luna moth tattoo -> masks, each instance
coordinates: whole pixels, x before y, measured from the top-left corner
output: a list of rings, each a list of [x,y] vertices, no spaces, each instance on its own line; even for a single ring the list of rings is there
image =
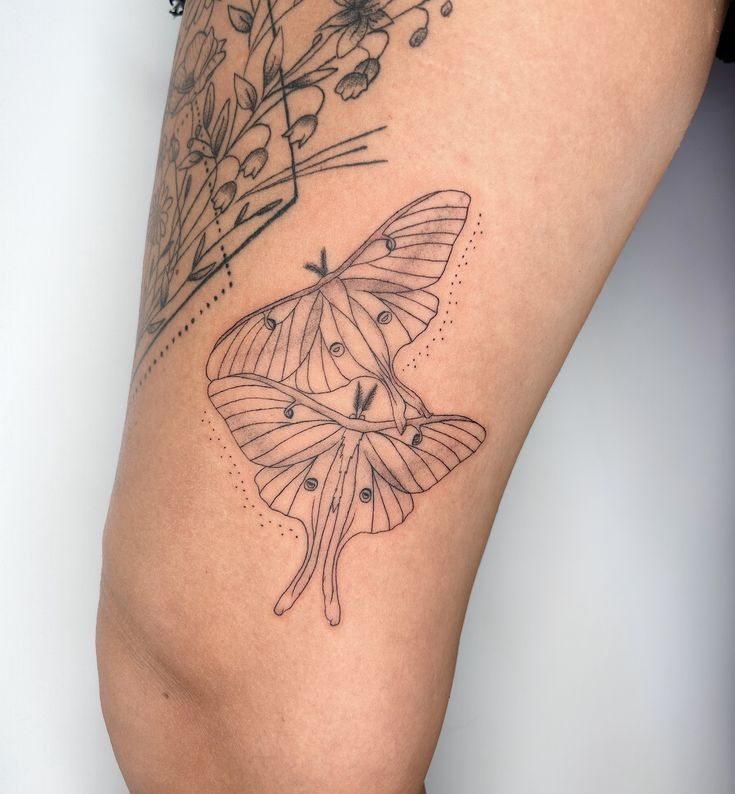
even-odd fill
[[[399,380],[393,368],[397,352],[421,334],[437,313],[439,301],[428,289],[441,278],[466,219],[470,200],[465,192],[446,190],[420,197],[390,217],[336,270],[329,273],[324,250],[319,265],[308,263],[305,267],[319,279],[314,285],[249,314],[233,326],[217,343],[206,367],[209,380],[227,375],[250,373],[261,375],[311,394],[329,393],[360,376],[373,375],[388,389],[397,430],[405,429],[407,405],[423,416],[431,415],[419,396]]]
[[[478,449],[485,437],[484,427],[465,416],[430,413],[422,399],[395,376],[395,355],[424,331],[438,311],[439,299],[427,289],[440,280],[467,217],[470,198],[461,191],[445,190],[421,197],[394,214],[339,267],[330,274],[324,252],[319,263],[304,266],[319,278],[316,284],[244,317],[217,341],[207,364],[210,398],[245,457],[258,467],[255,482],[262,499],[275,511],[299,521],[306,531],[306,548],[302,564],[274,607],[277,616],[290,609],[319,569],[321,574],[325,616],[332,626],[341,622],[337,563],[346,544],[358,534],[386,532],[401,524],[412,511],[414,495],[427,491]]]

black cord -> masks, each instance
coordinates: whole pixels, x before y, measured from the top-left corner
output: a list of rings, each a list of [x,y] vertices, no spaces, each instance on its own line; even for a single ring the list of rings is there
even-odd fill
[[[721,60],[727,63],[731,63],[735,62],[735,4],[731,4],[727,13],[720,39],[717,51],[717,57]]]

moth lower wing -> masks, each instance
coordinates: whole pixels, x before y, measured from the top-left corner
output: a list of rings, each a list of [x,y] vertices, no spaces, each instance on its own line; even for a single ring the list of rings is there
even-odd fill
[[[392,529],[402,523],[413,509],[413,500],[410,494],[390,484],[375,471],[364,451],[364,437],[363,435],[351,460],[345,481],[341,503],[334,530],[330,535],[324,563],[323,582],[325,613],[330,623],[336,626],[341,616],[338,581],[338,565],[343,549],[350,540],[359,534],[384,532]]]
[[[385,348],[386,359],[392,363],[400,349],[414,340],[425,330],[438,311],[439,301],[436,296],[425,290],[414,290],[403,292],[367,292],[355,289],[351,294],[352,313],[360,331],[373,347],[377,349]]]
[[[303,562],[275,606],[276,613],[281,614],[292,606],[309,582],[334,533],[345,519],[349,498],[344,498],[344,482],[349,480],[349,455],[345,456],[345,439],[359,437],[317,410],[296,402],[286,388],[255,376],[243,375],[218,379],[210,383],[209,393],[212,403],[225,420],[236,442],[246,457],[261,468],[254,479],[261,497],[272,509],[301,522],[305,530],[306,548]]]
[[[416,421],[403,433],[395,429],[366,432],[361,438],[355,471],[355,481],[350,490],[352,497],[350,514],[341,522],[339,531],[331,534],[324,566],[323,588],[326,614],[332,624],[338,622],[341,613],[338,592],[338,562],[345,545],[358,534],[388,531],[403,522],[413,508],[413,494],[428,490],[477,450],[486,436],[481,425],[465,417],[448,416]]]
[[[406,404],[410,405],[419,415],[429,415],[420,397],[403,383],[395,373],[394,361],[399,350],[418,336],[426,327],[435,314],[439,303],[436,297],[424,291],[410,293],[385,296],[359,293],[352,303],[352,314],[363,344],[373,354],[373,365],[376,376],[381,378],[388,390],[393,414],[398,429],[402,432],[405,426]]]
[[[285,467],[264,468],[256,476],[256,484],[263,499],[271,508],[287,516],[298,520],[305,529],[306,546],[303,561],[290,582],[277,601],[274,610],[279,615],[291,608],[311,579],[323,554],[323,546],[329,542],[328,534],[333,518],[331,507],[334,498],[335,480],[339,467],[340,441],[337,442],[314,458]]]
[[[319,329],[311,346],[297,370],[284,381],[307,393],[323,393],[332,391],[359,377],[368,375],[378,378],[392,389],[392,349],[397,350],[419,333],[436,313],[438,300],[428,293],[390,296],[390,302],[365,293],[353,299],[339,278],[334,278],[320,289],[322,299]],[[388,328],[395,313],[396,321]]]
[[[437,311],[439,299],[427,292],[417,291],[401,294],[375,295],[361,292],[350,295],[340,279],[334,279],[322,289],[323,301],[319,331],[308,353],[295,372],[283,381],[303,391],[313,393],[331,392],[360,377],[368,375],[379,379],[388,389],[397,426],[402,430],[405,425],[406,402],[420,414],[425,414],[426,410],[420,398],[398,380],[394,372],[393,363],[396,353],[424,330]]]
[[[338,313],[326,296],[339,299],[338,291],[345,292],[336,280],[300,298],[288,300],[266,311],[259,312],[237,326],[216,346],[209,359],[207,372],[210,379],[242,374],[256,374],[276,382],[284,382],[308,393],[323,393],[332,391],[345,385],[351,380],[365,374],[377,374],[374,354],[362,355],[363,364],[358,364],[353,354],[357,350],[359,341],[367,348],[353,320],[338,328],[334,314]],[[349,304],[345,297],[345,304],[349,313]]]
[[[485,438],[485,430],[481,425],[466,417],[452,416],[434,416],[426,419],[413,419],[402,435],[397,429],[383,430],[366,434],[364,445],[366,457],[375,472],[389,484],[408,493],[418,493],[428,490],[477,450]]]
[[[329,542],[324,567],[323,585],[326,615],[333,625],[339,621],[341,611],[338,592],[338,566],[341,553],[348,542],[358,534],[388,531],[402,523],[413,509],[413,494],[428,490],[477,450],[485,437],[485,430],[477,423],[464,417],[446,416],[417,421],[403,435],[396,429],[367,432],[361,437],[350,479],[343,489],[349,500],[349,511],[337,520],[335,530],[325,535]]]

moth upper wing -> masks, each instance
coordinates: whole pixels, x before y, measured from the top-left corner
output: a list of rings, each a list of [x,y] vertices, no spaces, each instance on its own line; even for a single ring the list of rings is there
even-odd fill
[[[457,239],[466,221],[470,200],[466,192],[445,190],[427,195],[413,202],[390,218],[336,273],[348,294],[351,317],[370,348],[385,364],[392,363],[398,351],[424,331],[438,309],[438,298],[427,291],[443,274]]]
[[[212,381],[209,386],[209,396],[214,406],[225,420],[236,442],[246,457],[258,466],[269,468],[289,469],[293,466],[300,467],[339,443],[344,429],[341,425],[321,413],[303,405],[298,405],[292,396],[275,385],[246,376],[230,376]]]

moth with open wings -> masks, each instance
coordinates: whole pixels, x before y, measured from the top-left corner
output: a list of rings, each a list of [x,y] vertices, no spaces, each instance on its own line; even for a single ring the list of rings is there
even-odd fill
[[[401,524],[413,509],[413,495],[427,491],[476,451],[486,436],[482,426],[468,418],[454,415],[410,416],[402,433],[391,419],[371,418],[372,404],[379,382],[364,388],[360,380],[347,387],[354,390],[351,415],[345,415],[288,386],[260,375],[246,374],[215,378],[209,385],[210,399],[227,424],[242,453],[259,468],[255,481],[261,497],[272,509],[300,521],[307,533],[304,561],[274,608],[279,616],[294,605],[317,569],[321,567],[325,614],[330,624],[337,625],[341,616],[337,577],[338,560],[346,544],[359,533],[380,533]]]
[[[399,380],[393,366],[398,351],[422,334],[438,311],[439,299],[427,289],[440,279],[467,218],[470,196],[458,190],[443,190],[418,198],[393,215],[361,245],[339,268],[329,273],[324,251],[320,263],[304,266],[320,278],[316,284],[247,315],[223,335],[215,345],[206,368],[210,381],[234,375],[254,374],[291,386],[306,394],[329,393],[361,376],[374,376],[387,388],[395,426],[400,433],[405,429],[407,405],[426,418],[430,413],[419,396]]]

